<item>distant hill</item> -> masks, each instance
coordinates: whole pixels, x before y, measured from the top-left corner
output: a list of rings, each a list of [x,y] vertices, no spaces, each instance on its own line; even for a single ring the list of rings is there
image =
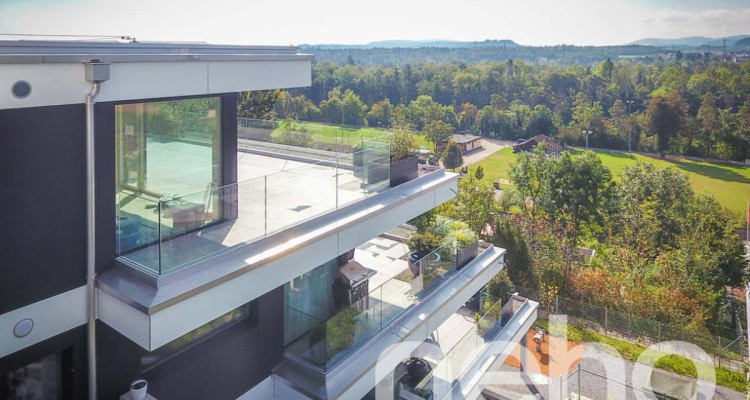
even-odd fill
[[[740,47],[750,47],[750,36],[749,36],[745,38],[737,41],[735,44],[735,46]]]
[[[377,49],[414,48],[460,48],[483,47],[518,47],[521,46],[511,40],[462,41],[442,40],[385,40],[372,42],[360,45],[348,44],[314,44],[316,45],[307,44],[300,46],[303,49]]]
[[[688,37],[672,39],[658,38],[648,38],[635,41],[629,44],[636,45],[641,45],[659,47],[670,47],[674,46],[681,47],[697,47],[709,45],[712,46],[722,46],[724,38],[714,38],[698,36]],[[750,35],[746,34],[725,37],[727,46],[734,46],[737,41],[746,38]]]

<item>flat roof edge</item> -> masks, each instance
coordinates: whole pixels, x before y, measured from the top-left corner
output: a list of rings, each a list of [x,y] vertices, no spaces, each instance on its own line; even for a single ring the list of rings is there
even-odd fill
[[[52,63],[83,63],[98,60],[104,62],[124,63],[131,62],[189,62],[212,61],[312,61],[315,57],[310,54],[295,53],[283,54],[200,54],[193,53],[185,54],[4,54],[0,53],[0,64],[29,64]]]

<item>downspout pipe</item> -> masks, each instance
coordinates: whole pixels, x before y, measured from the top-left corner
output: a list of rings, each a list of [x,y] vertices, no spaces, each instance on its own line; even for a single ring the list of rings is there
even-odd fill
[[[97,394],[96,317],[97,319],[96,300],[96,231],[95,227],[96,223],[95,194],[96,187],[95,172],[95,114],[94,109],[96,96],[100,93],[100,84],[109,79],[109,64],[100,62],[96,59],[85,64],[85,79],[92,83],[91,91],[85,96],[86,122],[86,170],[87,190],[86,195],[87,217],[87,273],[86,277],[87,295],[87,323],[88,329],[87,333],[88,395],[88,400],[97,400]]]

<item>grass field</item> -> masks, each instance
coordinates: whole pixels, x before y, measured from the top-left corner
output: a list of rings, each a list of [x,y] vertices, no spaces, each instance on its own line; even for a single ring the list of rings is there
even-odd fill
[[[313,141],[318,142],[354,146],[360,143],[364,139],[370,139],[379,138],[388,134],[388,130],[369,127],[357,127],[330,125],[312,122],[299,122],[295,124],[304,126],[306,130],[312,137]],[[418,145],[422,148],[431,148],[424,135],[416,135]],[[277,128],[274,132],[282,130]]]
[[[750,199],[750,167],[737,166],[728,164],[692,161],[684,159],[680,160],[665,160],[644,155],[615,152],[595,151],[605,165],[611,170],[616,181],[625,167],[634,165],[637,161],[650,163],[661,168],[670,166],[687,174],[695,191],[713,195],[726,207],[736,214],[737,218],[745,223],[747,203]],[[517,158],[510,148],[505,148],[478,163],[484,168],[485,176],[495,181],[509,180],[509,165]],[[582,150],[571,150],[575,155]]]

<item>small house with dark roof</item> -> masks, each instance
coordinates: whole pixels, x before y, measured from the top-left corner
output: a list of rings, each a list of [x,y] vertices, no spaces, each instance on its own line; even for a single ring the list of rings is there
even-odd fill
[[[537,135],[527,140],[517,144],[513,146],[513,153],[519,153],[522,151],[532,151],[536,147],[538,143],[545,143],[546,154],[558,154],[566,149],[566,146],[564,144],[557,142],[545,135]]]
[[[462,154],[466,154],[466,153],[482,147],[481,144],[481,136],[466,134],[454,134],[443,142],[446,146],[450,141],[454,141],[458,145],[462,152]]]

